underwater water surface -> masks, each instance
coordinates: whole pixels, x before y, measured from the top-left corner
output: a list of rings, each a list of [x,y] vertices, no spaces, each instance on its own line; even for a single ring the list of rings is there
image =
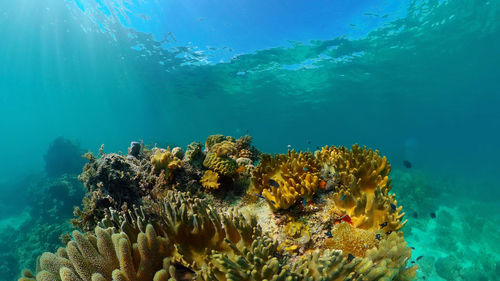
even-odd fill
[[[151,147],[185,147],[193,141],[204,143],[208,135],[221,134],[237,138],[251,134],[253,146],[266,153],[286,153],[290,150],[313,152],[326,145],[351,147],[355,143],[379,151],[391,164],[392,190],[408,221],[401,231],[413,252],[407,266],[418,265],[416,280],[500,280],[500,233],[498,229],[500,200],[500,109],[500,2],[479,0],[341,1],[281,1],[53,0],[43,1],[20,0],[0,4],[0,145],[3,149],[0,170],[0,280],[18,280],[24,267],[35,271],[37,255],[63,246],[59,236],[72,230],[73,206],[80,206],[87,191],[77,177],[86,161],[79,156],[91,150],[97,158],[108,153],[126,153],[131,141],[143,142]]]

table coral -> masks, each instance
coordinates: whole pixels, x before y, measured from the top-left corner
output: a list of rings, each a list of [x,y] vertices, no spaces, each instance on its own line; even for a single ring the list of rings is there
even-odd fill
[[[252,173],[252,185],[250,189],[252,193],[262,194],[268,201],[273,209],[286,209],[293,205],[299,198],[310,198],[316,191],[319,185],[319,168],[318,163],[314,158],[312,154],[303,152],[297,153],[293,150],[285,154],[276,154],[273,156],[266,154],[262,154],[260,163]],[[270,184],[270,180],[275,182],[280,186],[274,186]]]

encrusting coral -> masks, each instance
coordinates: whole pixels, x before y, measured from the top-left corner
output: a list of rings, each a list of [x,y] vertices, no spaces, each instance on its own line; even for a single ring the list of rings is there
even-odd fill
[[[299,199],[310,198],[316,191],[320,183],[318,163],[312,154],[303,152],[297,153],[293,150],[285,154],[277,154],[273,156],[266,154],[262,154],[260,163],[252,173],[252,184],[250,192],[258,194],[262,194],[273,209],[286,209],[293,205]]]
[[[403,237],[402,207],[397,205],[394,194],[389,194],[391,183],[389,179],[390,165],[378,152],[355,145],[350,149],[343,147],[325,147],[314,153],[289,151],[285,154],[261,154],[250,145],[251,138],[247,136],[236,139],[219,134],[207,137],[204,152],[200,143],[191,143],[184,155],[179,147],[174,154],[168,149],[143,150],[137,157],[129,158],[104,154],[98,159],[93,158],[81,178],[89,185],[87,199],[93,201],[90,223],[84,224],[86,233],[73,232],[73,240],[54,254],[44,253],[39,259],[36,275],[26,270],[19,281],[46,280],[74,281],[163,281],[167,280],[296,281],[358,280],[363,281],[413,280],[417,266],[406,267],[412,254]],[[229,187],[242,187],[239,194]],[[105,198],[110,204],[96,204]],[[124,195],[135,199],[121,201]],[[116,192],[124,188],[123,195]],[[254,165],[260,157],[259,165]]]

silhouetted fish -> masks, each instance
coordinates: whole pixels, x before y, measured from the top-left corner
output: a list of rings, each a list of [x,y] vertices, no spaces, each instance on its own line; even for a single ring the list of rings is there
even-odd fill
[[[436,219],[436,214],[433,212],[431,212],[430,215],[430,217],[434,219],[435,217]]]
[[[423,256],[420,256],[416,258],[417,261],[421,259]]]
[[[269,186],[270,185],[277,188],[280,186],[279,183],[272,179],[269,179],[268,184],[269,182]]]
[[[417,212],[413,212],[413,216],[414,218],[418,218],[418,213]]]
[[[390,230],[386,232],[386,235],[390,235],[392,232],[392,230]]]
[[[351,262],[355,257],[351,254],[349,252],[348,257],[348,261]]]
[[[412,166],[411,162],[407,161],[409,160],[404,160],[403,163],[406,168],[411,168]]]
[[[388,225],[388,222],[383,222],[385,223],[380,224],[381,229],[382,228]]]

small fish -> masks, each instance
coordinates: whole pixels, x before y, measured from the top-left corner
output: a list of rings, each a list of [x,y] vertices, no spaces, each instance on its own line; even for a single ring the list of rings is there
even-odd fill
[[[412,264],[416,263],[414,262],[416,261],[411,261]]]
[[[353,225],[352,219],[351,219],[349,215],[345,214],[344,215],[340,217],[340,221],[342,222],[346,222],[352,225]]]
[[[382,222],[384,223],[380,224],[380,228],[383,228],[388,225],[388,222]]]
[[[432,212],[430,213],[430,217],[434,219],[435,217],[436,219],[436,213]]]
[[[407,160],[404,160],[403,163],[404,166],[409,169],[410,168],[412,167],[412,163]]]
[[[392,230],[391,230],[389,231],[388,231],[384,234],[389,235],[392,233]]]
[[[327,182],[323,180],[322,180],[319,185],[319,186],[321,189],[325,189],[326,187]]]
[[[308,171],[309,169],[307,167],[303,167],[303,171]]]
[[[235,171],[238,173],[240,173],[246,171],[246,167],[245,166],[241,166]]]
[[[320,150],[322,148],[320,146],[316,146],[316,149]]]
[[[409,247],[414,250],[415,250],[415,247]]]
[[[351,254],[349,252],[348,257],[348,261],[351,262],[355,257]]]
[[[381,234],[378,233],[378,235],[377,233],[375,238],[380,241],[381,239]]]
[[[413,212],[413,214],[412,214],[414,218],[418,218],[418,213],[417,212]]]
[[[329,238],[332,238],[333,236],[331,232],[332,231],[327,231],[326,234]]]
[[[293,147],[289,144],[287,146],[287,148],[291,149],[289,148]]]
[[[392,212],[396,211],[396,205],[392,203],[390,205]]]
[[[416,261],[420,260],[423,256],[420,256],[416,258]]]
[[[252,193],[252,195],[253,195],[260,198],[265,200],[269,200],[273,205],[276,204],[274,201],[267,198],[261,195],[256,193]]]
[[[270,185],[277,188],[280,186],[279,183],[272,179],[269,179],[268,184],[269,182],[269,186]]]
[[[308,143],[309,146],[311,143],[311,141],[309,139],[307,143]]]

